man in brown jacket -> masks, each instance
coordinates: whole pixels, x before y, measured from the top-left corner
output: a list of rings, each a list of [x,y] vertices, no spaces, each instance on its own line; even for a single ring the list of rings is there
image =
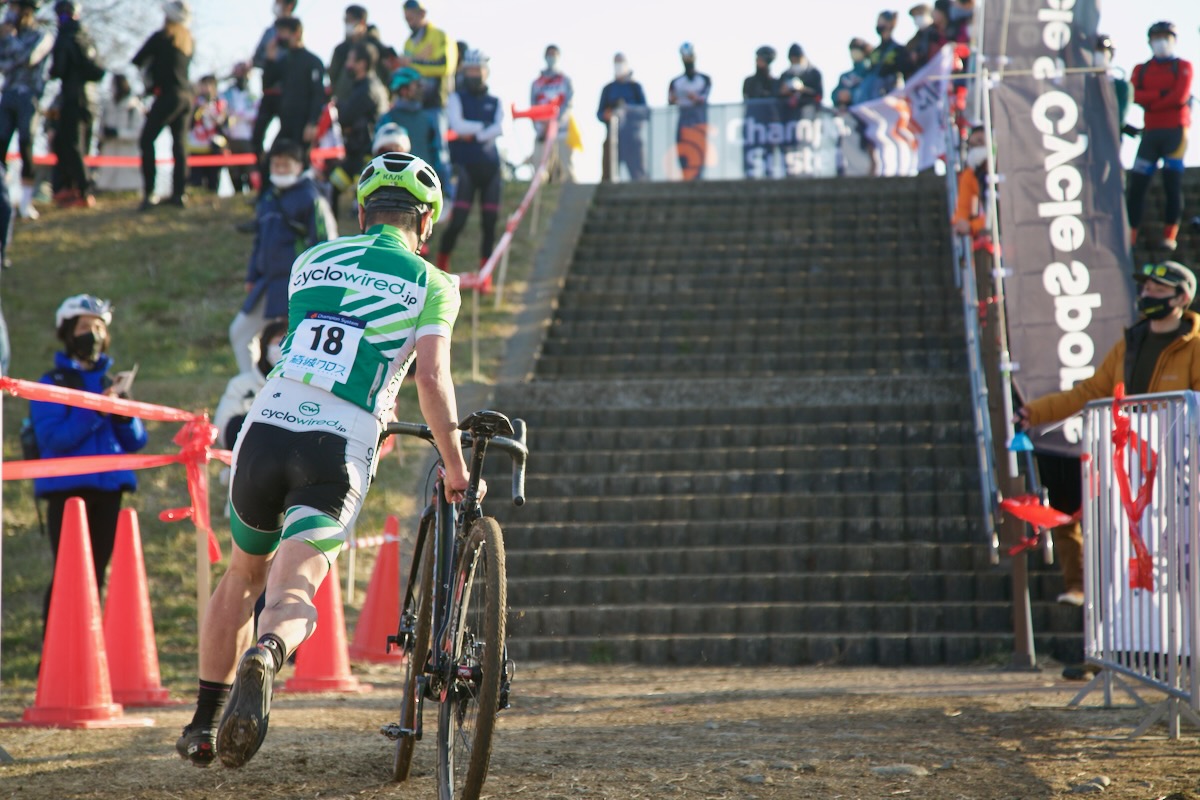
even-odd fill
[[[1034,399],[1019,409],[1013,422],[1022,430],[1056,422],[1078,413],[1091,400],[1113,396],[1117,383],[1124,383],[1128,395],[1187,390],[1200,391],[1200,315],[1186,310],[1196,296],[1197,280],[1192,271],[1175,261],[1165,261],[1158,264],[1148,264],[1133,273],[1140,286],[1138,308],[1144,317],[1127,330],[1123,339],[1116,343],[1092,377],[1078,383],[1071,389]],[[1077,606],[1083,604],[1083,565],[1082,536],[1078,522],[1054,528],[1054,543],[1064,578],[1065,590],[1058,602]],[[1057,508],[1065,513],[1076,513],[1077,508]]]

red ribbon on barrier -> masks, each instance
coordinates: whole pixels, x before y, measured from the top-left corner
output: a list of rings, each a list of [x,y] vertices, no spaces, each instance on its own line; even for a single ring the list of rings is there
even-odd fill
[[[1153,591],[1153,567],[1150,555],[1140,532],[1140,521],[1150,501],[1157,469],[1158,456],[1147,443],[1132,432],[1129,416],[1122,410],[1121,404],[1125,397],[1125,388],[1122,382],[1115,387],[1113,403],[1113,428],[1112,439],[1114,446],[1113,461],[1122,505],[1129,521],[1130,537],[1136,558],[1130,560],[1129,588]],[[1125,459],[1125,450],[1131,442],[1139,460],[1143,481],[1134,498]]]
[[[191,504],[189,508],[168,510],[159,515],[161,520],[171,521],[189,518],[207,535],[210,561],[215,563],[221,559],[220,546],[212,529],[209,512],[207,462],[214,458],[228,464],[231,456],[230,452],[211,449],[218,431],[206,414],[195,414],[172,408],[73,389],[0,376],[0,390],[27,399],[86,408],[100,412],[160,421],[185,423],[173,440],[181,448],[179,454],[153,455],[125,454],[69,457],[10,462],[3,464],[3,479],[8,480],[69,476],[124,469],[143,469],[175,464],[184,464]]]
[[[1042,503],[1041,497],[1031,494],[1005,498],[1000,504],[1002,510],[1034,527],[1035,532],[1033,536],[1026,536],[1018,543],[1009,549],[1008,554],[1013,557],[1025,550],[1039,546],[1046,530],[1071,522],[1075,518]]]
[[[187,157],[187,164],[191,167],[213,167],[252,166],[257,164],[258,160],[253,153],[247,154],[212,154],[192,155]],[[92,167],[141,168],[141,156],[114,156],[101,154],[84,158],[85,166]],[[309,154],[311,160],[317,163],[344,157],[344,148],[340,147],[313,148]],[[37,155],[33,159],[34,165],[53,166],[58,162],[54,154]],[[156,159],[156,164],[161,165],[173,164],[173,159]]]

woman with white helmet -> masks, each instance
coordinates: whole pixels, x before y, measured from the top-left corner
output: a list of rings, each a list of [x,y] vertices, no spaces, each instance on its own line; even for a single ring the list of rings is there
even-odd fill
[[[122,372],[115,383],[109,372],[113,362],[108,354],[112,313],[110,304],[86,293],[65,298],[55,314],[56,334],[64,349],[56,354],[54,369],[44,375],[39,382],[113,396],[127,396],[132,377]],[[105,573],[113,548],[123,493],[136,491],[137,481],[133,470],[116,470],[91,474],[41,478],[34,480],[35,498],[48,501],[47,525],[52,553],[56,558],[66,501],[72,497],[81,497],[85,502],[97,586],[102,591],[105,584]],[[30,416],[40,458],[126,454],[141,450],[147,443],[146,429],[140,419],[59,404],[35,401],[30,403]],[[43,616],[48,612],[51,589],[47,589]]]

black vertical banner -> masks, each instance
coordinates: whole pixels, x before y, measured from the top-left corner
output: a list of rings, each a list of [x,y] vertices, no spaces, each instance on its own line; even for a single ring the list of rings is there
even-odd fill
[[[989,6],[985,29],[985,62],[992,71],[1003,65],[990,90],[993,131],[997,165],[1003,263],[1008,272],[1005,285],[1010,355],[1015,366],[1014,381],[1023,399],[1067,389],[1090,376],[1132,320],[1130,272],[1114,92],[1105,72],[1090,72],[1097,17],[1096,0],[1001,0]],[[1035,436],[1038,451],[1078,454],[1083,419],[1076,417]]]

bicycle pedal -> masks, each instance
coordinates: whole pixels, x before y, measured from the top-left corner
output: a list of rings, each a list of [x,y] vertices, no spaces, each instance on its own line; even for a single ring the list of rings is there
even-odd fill
[[[388,723],[381,726],[380,733],[390,740],[395,741],[401,738],[404,734],[404,729],[397,723]]]

